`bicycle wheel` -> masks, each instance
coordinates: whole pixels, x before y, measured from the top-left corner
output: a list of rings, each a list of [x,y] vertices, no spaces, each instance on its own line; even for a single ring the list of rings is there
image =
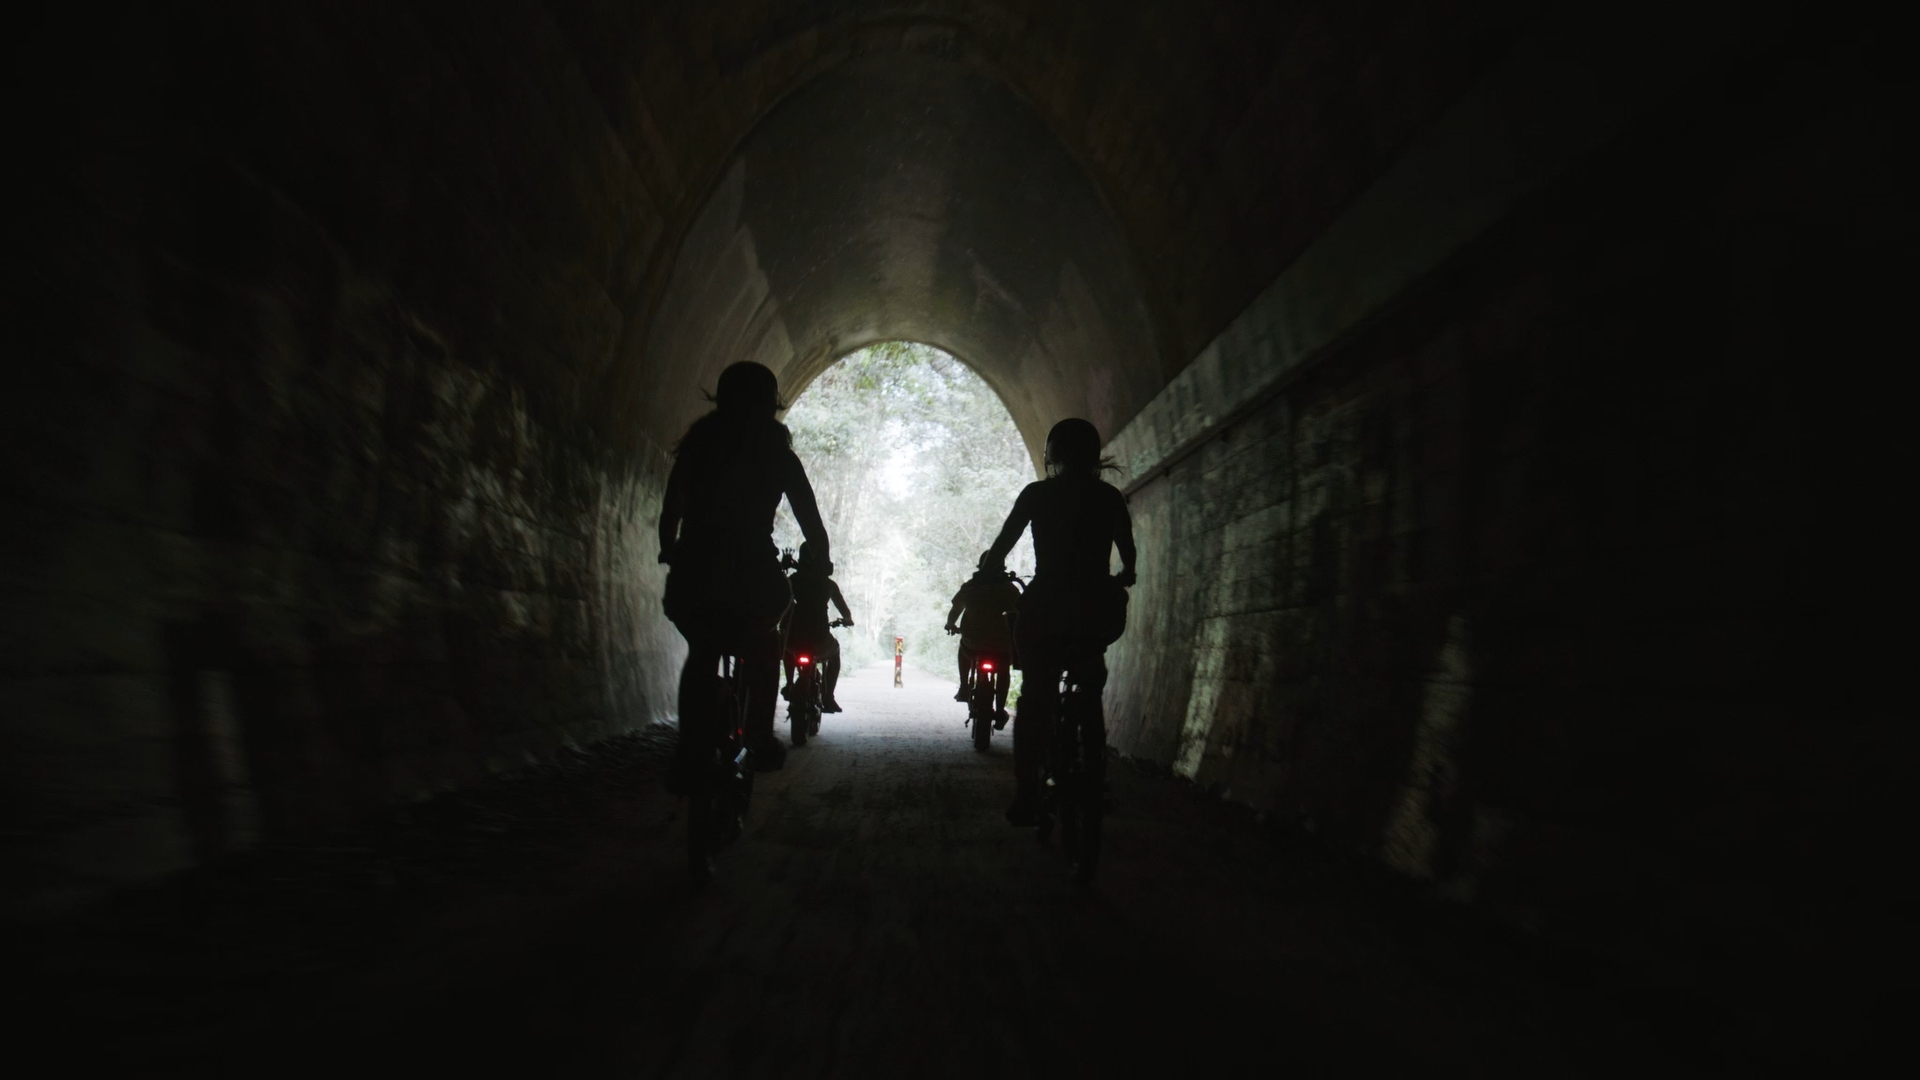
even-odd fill
[[[802,670],[795,683],[788,709],[791,744],[796,747],[806,745],[813,721],[809,714],[813,701],[813,673],[810,667]]]
[[[711,860],[716,848],[717,824],[719,818],[718,793],[715,781],[718,762],[710,759],[688,777],[688,817],[687,840],[688,868],[696,886],[705,884],[711,880],[713,869]]]
[[[699,740],[703,745],[690,751],[692,763],[685,777],[687,804],[687,850],[688,868],[696,887],[708,884],[713,874],[712,857],[716,849],[721,794],[719,780],[725,740],[719,730],[730,715],[728,697],[724,680],[716,679],[706,700],[711,714],[682,716],[682,738]]]
[[[717,782],[718,810],[716,826],[719,831],[715,841],[716,850],[731,844],[741,835],[752,793],[753,773],[747,766],[748,756],[745,740],[745,728],[748,705],[747,695],[738,682],[740,677],[737,665],[729,667],[729,679],[724,683],[723,714],[726,719],[726,737],[721,749]]]
[[[1082,805],[1077,792],[1079,778],[1070,770],[1058,778],[1057,791],[1057,811],[1059,820],[1061,849],[1068,859],[1077,863],[1082,839]]]
[[[1079,837],[1073,851],[1076,878],[1082,885],[1092,880],[1101,852],[1104,810],[1099,784],[1083,781],[1077,814]],[[1082,781],[1092,779],[1084,776]]]
[[[993,711],[994,689],[991,676],[976,672],[974,688],[969,703],[973,747],[978,752],[984,752],[989,749],[993,727]]]
[[[1076,717],[1073,745],[1077,767],[1076,800],[1079,835],[1075,848],[1075,878],[1082,884],[1090,883],[1101,855],[1105,802],[1105,726],[1097,715]]]
[[[715,850],[723,848],[737,840],[744,830],[745,818],[751,798],[753,774],[745,769],[738,760],[722,763],[721,781],[717,786],[714,845]]]

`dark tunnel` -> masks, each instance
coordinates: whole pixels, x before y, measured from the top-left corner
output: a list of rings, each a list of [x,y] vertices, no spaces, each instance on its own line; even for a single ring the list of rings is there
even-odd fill
[[[1120,1073],[1205,1057],[1489,1074],[1867,1061],[1892,1017],[1870,992],[1895,914],[1897,760],[1914,562],[1897,512],[1915,223],[1903,56],[1890,29],[1823,4],[1127,0],[295,0],[181,3],[41,8],[14,26],[5,439],[0,732],[9,964],[34,973],[46,1032],[119,1014],[127,1037],[87,1048],[157,1072],[303,1043],[408,1045],[561,1075]],[[893,340],[938,346],[977,372],[1006,405],[1036,464],[1055,420],[1094,422],[1132,510],[1141,564],[1104,697],[1114,788],[1113,875],[1088,892],[1011,893],[1036,857],[999,818],[1007,758],[936,759],[896,739],[765,779],[750,829],[707,896],[627,851],[671,843],[673,806],[656,776],[686,645],[664,615],[655,530],[673,447],[729,363],[765,363],[789,400],[856,349]],[[744,1020],[744,1043],[708,1031],[729,994],[760,1010],[805,997],[830,1024]],[[1005,1029],[904,1019],[970,997],[1006,1003]]]

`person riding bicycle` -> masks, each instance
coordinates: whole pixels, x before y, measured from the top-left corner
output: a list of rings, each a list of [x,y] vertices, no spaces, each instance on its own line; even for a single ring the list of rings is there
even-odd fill
[[[1109,464],[1100,459],[1101,438],[1091,422],[1076,418],[1059,421],[1050,431],[1044,448],[1048,477],[1023,489],[997,538],[982,557],[983,564],[999,565],[1027,527],[1032,527],[1036,562],[1034,577],[1021,598],[1017,631],[1018,662],[1025,679],[1014,723],[1015,770],[1019,793],[1006,815],[1012,825],[1035,824],[1038,772],[1058,712],[1062,674],[1071,673],[1096,711],[1094,721],[1104,740],[1104,718],[1097,713],[1106,678],[1104,650],[1125,628],[1126,589],[1135,582],[1136,547],[1125,496],[1099,475]],[[1110,575],[1111,554],[1117,547],[1122,565],[1120,575]]]
[[[784,696],[789,696],[793,683],[793,657],[801,652],[814,657],[822,680],[823,697],[822,712],[833,713],[842,711],[835,698],[835,689],[840,672],[841,649],[831,630],[828,608],[830,602],[838,611],[845,626],[854,626],[848,606],[838,585],[832,580],[833,564],[817,551],[810,542],[803,542],[796,571],[790,580],[794,599],[792,620],[788,633]]]
[[[792,598],[772,540],[774,514],[784,495],[805,537],[825,558],[830,543],[805,469],[791,448],[790,431],[775,418],[781,406],[776,376],[763,365],[743,360],[721,373],[713,399],[717,408],[693,423],[677,445],[659,520],[660,561],[670,566],[663,605],[666,614],[687,640],[690,651],[681,673],[678,698],[681,732],[674,776],[682,780],[713,743],[713,681],[720,656],[736,656],[747,695],[746,732],[750,758],[756,771],[777,771],[785,761],[786,747],[772,734],[781,647],[778,625]]]
[[[1003,661],[1012,655],[1013,636],[1007,615],[1017,609],[1021,594],[999,564],[988,564],[983,557],[979,568],[954,596],[946,622],[946,631],[962,636],[958,651],[959,688],[955,696],[955,701],[967,701],[971,692],[969,682],[976,657],[983,652],[1003,658],[1002,668],[994,675],[995,686],[996,728],[1004,725],[1007,718],[1005,704],[1009,688],[1010,674]]]

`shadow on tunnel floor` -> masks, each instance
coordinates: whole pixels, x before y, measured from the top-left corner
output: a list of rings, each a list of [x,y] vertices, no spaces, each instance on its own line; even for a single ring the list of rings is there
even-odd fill
[[[884,849],[885,837],[824,835],[770,809],[769,844],[798,845],[807,864],[843,863],[812,877],[770,858],[768,875],[735,883],[749,898],[691,897],[675,873],[677,807],[657,782],[673,733],[657,726],[316,843],[274,845],[12,936],[10,965],[35,992],[16,1010],[64,1061],[144,1074],[231,1071],[301,1075],[379,1064],[594,1075],[764,1075],[1152,1073],[1261,1058],[1345,1075],[1417,1068],[1464,1074],[1605,1075],[1627,1066],[1706,1064],[1726,1054],[1730,1019],[1684,988],[1628,985],[1593,958],[1522,937],[1324,845],[1137,762],[1115,761],[1116,832],[1141,855],[1085,894],[1051,881],[1036,889],[887,879],[883,860],[848,869],[846,851]],[[846,962],[767,912],[813,906],[883,944]],[[971,816],[989,795],[961,794],[955,812]]]

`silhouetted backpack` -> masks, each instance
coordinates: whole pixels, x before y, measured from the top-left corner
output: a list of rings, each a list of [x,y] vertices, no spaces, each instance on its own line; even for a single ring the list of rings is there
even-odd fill
[[[1037,581],[1022,594],[1015,631],[1017,648],[1027,655],[1037,648],[1045,651],[1048,646],[1076,640],[1107,647],[1125,633],[1129,595],[1116,578],[1106,577],[1071,588],[1064,588],[1055,583]]]
[[[1118,578],[1108,577],[1101,582],[1095,594],[1092,631],[1103,647],[1112,645],[1126,630],[1129,599],[1128,590],[1120,584]]]

